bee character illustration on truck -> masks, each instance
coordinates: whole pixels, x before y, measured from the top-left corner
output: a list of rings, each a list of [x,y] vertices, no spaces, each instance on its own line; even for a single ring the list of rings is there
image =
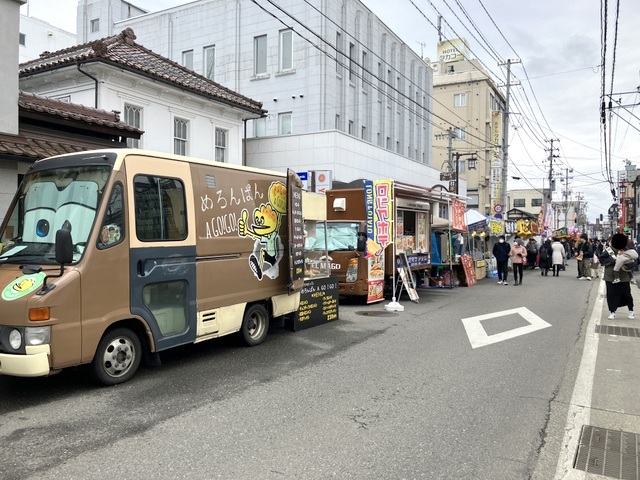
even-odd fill
[[[272,182],[269,188],[268,197],[269,203],[264,203],[254,209],[252,217],[252,224],[248,225],[248,209],[243,209],[238,225],[238,234],[242,237],[250,237],[255,239],[254,250],[249,259],[249,264],[255,276],[261,281],[264,275],[272,279],[277,278],[279,273],[278,264],[282,257],[284,248],[279,233],[282,215],[286,214],[286,186],[280,182]]]

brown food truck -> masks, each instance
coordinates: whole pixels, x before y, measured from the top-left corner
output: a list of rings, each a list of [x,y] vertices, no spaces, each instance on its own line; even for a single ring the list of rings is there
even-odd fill
[[[369,194],[367,186],[356,188],[334,189],[327,191],[327,246],[332,274],[339,278],[339,295],[364,297],[368,303],[384,300],[384,291],[390,291],[395,265],[394,258],[397,253],[406,251],[410,269],[418,283],[424,274],[424,270],[430,268],[430,197],[428,189],[396,181],[391,181],[393,194],[390,204],[393,211],[393,224],[395,228],[395,243],[389,244],[381,251],[373,252],[377,247],[368,234],[367,215],[378,217],[376,209],[380,204],[375,197],[375,190]],[[367,196],[372,197],[368,200],[372,208],[367,208]]]
[[[263,342],[271,319],[298,310],[304,263],[302,226],[296,240],[291,215],[301,224],[301,199],[298,176],[139,150],[118,149],[86,152],[53,157],[35,162],[25,176],[0,228],[0,374],[19,376],[44,376],[70,366],[89,363],[97,379],[108,386],[123,382],[134,376],[142,357],[158,362],[157,352],[176,346],[236,333],[250,346]],[[303,257],[296,264],[293,254]]]

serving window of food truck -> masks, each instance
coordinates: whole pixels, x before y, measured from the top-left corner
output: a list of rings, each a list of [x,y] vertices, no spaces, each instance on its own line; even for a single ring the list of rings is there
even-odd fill
[[[396,252],[406,252],[409,263],[409,267],[416,267],[425,266],[430,263],[429,254],[429,214],[430,204],[426,202],[401,198],[396,198],[396,210],[397,214],[396,223]]]

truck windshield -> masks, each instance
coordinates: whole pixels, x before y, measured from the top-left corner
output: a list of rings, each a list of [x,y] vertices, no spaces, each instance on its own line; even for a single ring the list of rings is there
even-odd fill
[[[56,231],[62,228],[70,230],[74,248],[74,262],[79,260],[84,250],[93,225],[105,184],[109,176],[111,166],[72,166],[34,172],[26,176],[5,219],[0,236],[0,263],[41,264],[54,264]]]
[[[326,222],[326,245],[324,245],[324,224],[319,223],[318,226],[317,244],[312,249],[333,251],[342,250],[353,250],[357,248],[359,225],[357,222]]]

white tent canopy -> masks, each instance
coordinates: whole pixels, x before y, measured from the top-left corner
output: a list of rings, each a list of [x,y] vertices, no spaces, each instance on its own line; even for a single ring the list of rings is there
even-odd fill
[[[486,222],[486,216],[482,214],[479,211],[471,209],[466,212],[465,213],[465,224],[468,226],[476,224],[482,222]]]

